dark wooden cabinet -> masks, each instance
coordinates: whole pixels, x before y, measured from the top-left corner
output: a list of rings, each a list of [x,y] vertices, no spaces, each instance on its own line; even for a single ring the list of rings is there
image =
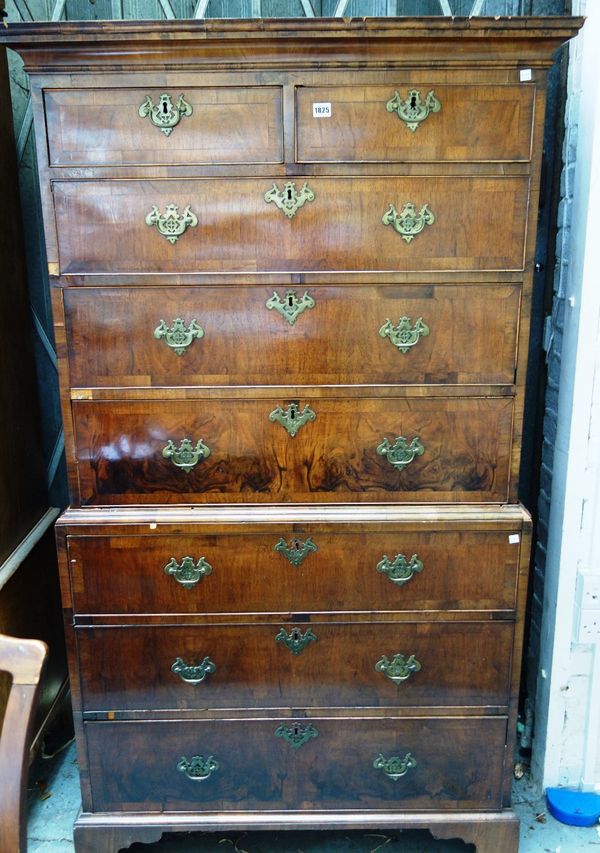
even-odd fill
[[[531,526],[517,493],[546,75],[553,51],[580,28],[581,19],[474,19],[357,20],[17,25],[0,37],[21,52],[32,79],[40,175],[59,354],[72,505],[57,525],[84,805],[75,830],[77,853],[107,851],[174,830],[231,828],[426,827],[437,837],[463,837],[483,853],[517,851],[519,825],[509,803]]]

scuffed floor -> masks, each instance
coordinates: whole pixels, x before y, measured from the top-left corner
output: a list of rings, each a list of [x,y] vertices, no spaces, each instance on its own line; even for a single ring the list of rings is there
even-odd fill
[[[160,843],[151,845],[135,844],[128,849],[132,853],[470,853],[474,848],[459,841],[434,841],[426,831],[380,832],[322,832],[180,834],[163,839]],[[73,851],[72,828],[80,800],[75,747],[71,745],[52,759],[38,762],[32,769],[29,787],[28,853],[69,853]],[[598,827],[586,828],[569,827],[556,821],[547,813],[544,800],[538,799],[525,777],[514,784],[514,805],[521,819],[521,836],[520,853],[600,853],[600,832]]]

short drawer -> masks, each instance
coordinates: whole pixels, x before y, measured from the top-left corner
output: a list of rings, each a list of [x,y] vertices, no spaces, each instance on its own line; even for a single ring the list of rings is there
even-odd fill
[[[325,86],[296,88],[297,133],[297,159],[301,162],[396,162],[529,161],[531,154],[534,90],[533,86],[499,85],[439,85],[434,82],[417,83],[398,80],[394,86]]]
[[[168,613],[274,613],[327,611],[452,610],[513,610],[520,553],[520,528],[452,531],[430,520],[423,531],[386,523],[386,533],[361,521],[335,532],[315,524],[275,525],[270,533],[237,532],[172,534],[68,536],[68,560],[75,613],[99,614]]]
[[[185,88],[168,86],[161,89],[116,88],[78,89],[44,89],[44,99],[50,166],[98,166],[182,164],[277,163],[282,160],[282,100],[280,87],[235,87]]]
[[[299,177],[289,176],[290,189],[280,177],[166,180],[56,181],[53,186],[61,274],[190,273],[434,270],[523,270],[526,211],[530,184],[528,177]],[[274,188],[280,193],[302,196],[304,203],[292,216],[264,197]],[[312,199],[302,192],[305,179]]]
[[[93,804],[96,811],[209,811],[251,809],[322,810],[345,808],[416,810],[492,810],[500,807],[507,721],[505,717],[431,718],[407,719],[313,717],[251,720],[85,723]],[[287,730],[307,740],[295,749],[285,737]]]
[[[518,286],[387,285],[381,286],[287,288],[243,287],[108,287],[64,288],[64,300],[71,384],[78,387],[304,384],[344,384],[513,383],[520,297]]]
[[[156,401],[97,402],[79,401],[73,403],[79,483],[82,503],[117,504],[121,503],[313,501],[364,501],[393,500],[409,502],[505,502],[508,494],[513,406],[513,398],[360,398],[350,399],[212,399]]]
[[[212,625],[142,626],[77,628],[77,634],[83,703],[85,711],[102,711],[246,708],[392,706],[507,706],[514,627],[512,622],[416,622],[333,623],[311,619],[307,621]]]

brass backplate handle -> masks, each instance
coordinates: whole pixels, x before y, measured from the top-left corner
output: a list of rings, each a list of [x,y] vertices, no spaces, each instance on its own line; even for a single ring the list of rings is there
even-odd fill
[[[429,208],[428,204],[424,204],[418,213],[414,203],[406,202],[400,213],[391,202],[389,208],[383,216],[382,221],[384,225],[392,225],[395,231],[400,234],[405,242],[409,243],[413,240],[415,236],[422,232],[425,227],[431,225],[435,222],[435,217],[433,213]]]
[[[179,447],[176,446],[173,441],[169,439],[166,446],[162,449],[162,455],[165,459],[169,459],[174,465],[188,473],[203,459],[207,458],[211,452],[201,439],[197,441],[195,447],[190,439],[185,438],[181,440]]]
[[[397,781],[405,775],[411,769],[417,767],[417,762],[410,752],[403,757],[393,756],[386,758],[380,753],[375,759],[373,763],[373,768],[382,770],[391,780]]]
[[[199,224],[196,216],[192,211],[188,204],[180,215],[179,208],[175,203],[168,203],[165,208],[165,212],[161,214],[157,206],[153,205],[151,210],[146,216],[145,221],[148,226],[155,226],[158,232],[168,240],[173,246],[182,234],[184,234],[188,227],[195,227]]]
[[[315,305],[315,300],[305,291],[302,297],[298,298],[294,289],[288,289],[282,299],[277,292],[273,292],[273,296],[265,303],[268,310],[276,310],[287,322],[290,326],[294,324],[297,318],[307,309],[312,309]]]
[[[297,538],[292,538],[289,544],[281,537],[274,547],[274,550],[280,553],[295,567],[299,567],[310,552],[315,552],[319,549],[310,537],[303,542]]]
[[[293,655],[299,655],[305,649],[308,644],[317,640],[317,637],[309,626],[304,635],[298,627],[294,627],[289,633],[282,627],[275,637],[276,642],[282,642],[289,650]]]
[[[418,342],[420,338],[429,336],[430,330],[421,317],[417,318],[414,327],[410,318],[406,316],[401,316],[397,325],[394,326],[389,317],[379,330],[380,337],[385,338],[389,338],[390,342],[402,353],[408,353]]]
[[[424,565],[417,555],[413,554],[409,561],[404,554],[397,554],[391,561],[386,554],[383,556],[382,560],[377,563],[376,568],[377,572],[385,574],[391,582],[398,586],[404,585],[412,578],[414,574],[423,571]]]
[[[297,402],[292,402],[284,410],[280,405],[268,415],[271,422],[278,422],[283,426],[292,438],[295,437],[300,428],[307,423],[315,420],[316,416],[315,412],[306,404],[301,412]]]
[[[190,556],[185,556],[179,563],[173,556],[164,567],[165,574],[171,576],[182,586],[187,589],[191,589],[205,577],[212,573],[212,566],[201,556],[197,562]]]
[[[295,182],[291,181],[285,184],[283,190],[280,190],[275,182],[272,188],[265,193],[264,197],[265,203],[273,203],[284,213],[287,218],[292,219],[300,208],[306,203],[314,200],[315,196],[314,192],[309,188],[306,181],[298,192],[296,189]]]
[[[170,329],[165,321],[161,319],[160,323],[154,331],[154,337],[158,340],[164,340],[168,347],[171,349],[179,356],[183,355],[194,340],[201,339],[204,335],[204,331],[193,318],[187,327],[184,320],[180,318],[176,318],[173,323]]]
[[[409,445],[406,438],[399,436],[392,445],[386,437],[376,449],[378,455],[385,456],[390,464],[398,470],[403,470],[413,461],[415,457],[423,455],[425,448],[418,437],[413,438]]]
[[[284,740],[294,749],[298,749],[312,739],[318,737],[319,733],[315,727],[310,722],[305,726],[299,723],[295,723],[288,725],[282,723],[275,731],[275,736],[280,737]]]
[[[174,105],[171,97],[168,93],[162,93],[156,105],[148,94],[139,108],[138,112],[139,116],[143,118],[148,117],[154,126],[158,128],[168,137],[179,122],[182,117],[192,115],[193,111],[192,107],[181,94]]]
[[[441,108],[441,103],[431,89],[423,99],[419,90],[412,89],[408,91],[407,97],[403,99],[398,91],[395,91],[394,95],[386,104],[387,111],[391,113],[396,113],[410,131],[416,131],[420,124],[427,119],[430,114],[439,112]]]
[[[171,671],[179,677],[183,681],[191,685],[197,685],[203,682],[208,675],[216,671],[216,665],[207,655],[199,664],[195,665],[186,664],[180,656],[176,658],[171,667]]]
[[[407,680],[413,673],[418,673],[421,669],[421,664],[416,658],[414,654],[412,654],[406,658],[401,654],[395,654],[390,662],[384,654],[375,665],[375,671],[383,673],[392,681],[397,685]]]
[[[204,781],[208,779],[214,771],[219,770],[219,762],[211,755],[206,758],[201,755],[197,755],[189,759],[182,757],[176,765],[178,771],[183,772],[191,781]]]

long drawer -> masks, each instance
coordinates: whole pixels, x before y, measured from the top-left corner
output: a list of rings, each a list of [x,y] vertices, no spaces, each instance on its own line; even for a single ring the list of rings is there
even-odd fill
[[[68,561],[74,612],[91,614],[162,613],[275,613],[329,611],[514,610],[520,548],[520,523],[512,529],[451,531],[430,518],[425,530],[406,529],[400,524],[387,524],[388,532],[381,532],[372,524],[358,521],[334,532],[315,523],[275,525],[270,533],[245,532],[157,534],[149,530],[146,535],[106,535],[99,529],[94,536],[69,535]]]
[[[161,89],[143,88],[44,89],[44,102],[50,164],[54,166],[107,166],[141,164],[189,164],[276,163],[282,160],[282,87],[190,87],[183,90],[178,87]]]
[[[315,718],[307,719],[279,719],[206,721],[85,723],[93,803],[95,811],[169,811],[278,809],[303,810],[399,808],[403,810],[490,810],[500,807],[507,720],[503,717],[393,719],[385,718]],[[294,734],[295,725],[300,738],[308,736],[303,745],[295,749],[285,738],[286,728]],[[310,724],[315,735],[305,731]]]
[[[511,622],[336,623],[308,621],[239,624],[77,628],[83,706],[86,711],[309,707],[400,706],[506,706],[508,699],[511,652],[514,626]]]
[[[155,287],[65,288],[63,294],[69,355],[70,381],[74,387],[302,384],[339,384],[512,383],[514,377],[520,296],[519,286],[387,285],[381,286],[287,288],[247,287]]]
[[[523,210],[527,207],[529,184],[528,177],[309,177],[307,191],[313,194],[292,217],[264,196],[275,188],[286,197],[295,191],[301,195],[305,177],[288,177],[295,189],[288,189],[279,177],[168,180],[57,181],[53,185],[61,273],[70,274],[168,273],[293,271],[486,270],[521,270],[524,266]]]
[[[286,399],[207,399],[176,401],[97,402],[79,401],[73,403],[79,483],[82,503],[257,502],[264,501],[399,500],[409,502],[504,502],[508,495],[513,398],[424,398]]]
[[[361,85],[296,87],[297,159],[302,162],[339,162],[348,161],[377,162],[477,161],[530,160],[534,88],[521,85],[439,85],[432,80],[414,83],[414,73],[412,82],[399,79],[391,86],[369,86]]]

